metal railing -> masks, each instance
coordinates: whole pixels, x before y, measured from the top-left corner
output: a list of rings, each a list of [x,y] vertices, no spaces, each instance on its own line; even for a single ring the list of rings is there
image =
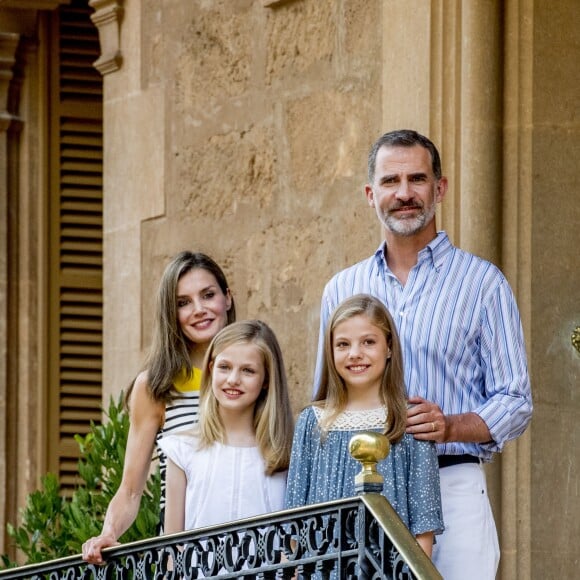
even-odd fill
[[[375,459],[369,459],[368,449],[364,458],[357,457],[365,466],[357,478],[358,496],[269,514],[219,525],[139,541],[104,550],[106,564],[99,566],[84,563],[79,555],[7,570],[0,572],[0,579],[26,578],[31,580],[50,579],[87,580],[92,579],[137,580],[141,579],[248,578],[262,579],[275,578],[407,579],[438,580],[442,577],[384,496],[379,493]]]

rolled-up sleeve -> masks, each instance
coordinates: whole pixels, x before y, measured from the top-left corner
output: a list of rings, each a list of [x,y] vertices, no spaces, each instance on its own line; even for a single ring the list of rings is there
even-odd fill
[[[482,309],[481,358],[485,376],[485,390],[488,400],[474,411],[486,422],[494,441],[481,446],[491,451],[501,451],[506,442],[515,438],[522,434],[528,425],[532,416],[533,406],[522,325],[514,297],[508,284],[504,282],[498,286]]]

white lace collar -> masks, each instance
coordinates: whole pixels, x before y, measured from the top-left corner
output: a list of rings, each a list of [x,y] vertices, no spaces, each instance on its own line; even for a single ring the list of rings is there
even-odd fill
[[[328,430],[331,431],[352,431],[379,428],[384,428],[387,416],[386,407],[382,406],[378,408],[367,410],[346,410],[338,415]],[[318,422],[320,423],[325,411],[322,407],[313,406],[312,408]]]

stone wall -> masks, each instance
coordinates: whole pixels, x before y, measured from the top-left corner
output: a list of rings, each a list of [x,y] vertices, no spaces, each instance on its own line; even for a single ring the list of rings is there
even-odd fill
[[[530,360],[534,383],[535,411],[532,433],[531,511],[533,516],[532,552],[534,556],[534,578],[574,577],[580,565],[580,555],[575,546],[580,538],[580,421],[580,354],[571,345],[571,334],[580,324],[580,177],[577,169],[580,156],[580,129],[579,118],[580,94],[579,40],[580,14],[577,3],[551,4],[547,2],[536,2],[534,20],[533,140],[532,165],[534,169],[531,193],[532,231],[532,314]]]
[[[269,322],[278,335],[286,357],[294,407],[298,409],[309,400],[317,339],[319,302],[324,283],[336,270],[371,253],[381,240],[379,230],[363,196],[367,148],[381,131],[380,2],[298,1],[267,6],[253,1],[142,3],[140,16],[136,4],[127,1],[122,38],[141,34],[141,54],[124,58],[123,68],[105,81],[111,92],[104,105],[114,118],[114,141],[109,149],[112,163],[105,163],[106,180],[106,266],[112,285],[107,284],[106,333],[112,340],[105,340],[105,389],[117,390],[138,370],[141,351],[149,344],[154,293],[161,271],[171,255],[184,248],[206,251],[225,267],[241,317],[257,317]],[[128,344],[120,335],[119,319],[127,317],[126,293],[119,288],[132,270],[131,287],[143,278],[141,293],[129,309],[141,318],[142,340]],[[148,219],[136,221],[126,208],[129,198],[137,206],[149,205]],[[145,139],[132,111],[146,104],[143,122],[152,129]],[[120,93],[121,79],[139,76],[137,92]],[[128,348],[134,350],[130,365],[115,364]],[[118,231],[128,227],[117,219],[128,219],[132,224],[128,240]],[[119,176],[121,159],[125,167]],[[105,134],[111,139],[106,122]]]

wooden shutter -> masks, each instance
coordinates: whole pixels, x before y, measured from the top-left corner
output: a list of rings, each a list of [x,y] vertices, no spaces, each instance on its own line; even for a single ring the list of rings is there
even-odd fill
[[[58,473],[63,491],[68,492],[73,488],[77,474],[78,446],[74,439],[74,434],[86,434],[92,420],[98,423],[101,418],[102,332],[102,78],[92,65],[99,55],[98,33],[90,19],[91,10],[87,0],[73,0],[70,5],[60,7],[55,13],[52,37],[59,44],[51,49],[50,95],[50,125],[51,159],[49,234],[49,372],[47,454],[49,470]]]

